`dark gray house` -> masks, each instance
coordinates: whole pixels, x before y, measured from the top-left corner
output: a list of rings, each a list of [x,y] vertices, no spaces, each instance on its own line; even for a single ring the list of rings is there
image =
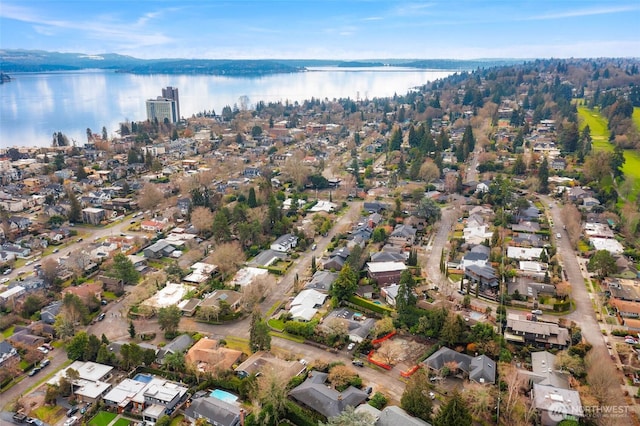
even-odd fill
[[[337,416],[341,414],[347,406],[356,407],[366,401],[368,394],[363,391],[352,386],[341,392],[329,387],[325,383],[329,374],[319,372],[314,370],[310,372],[307,380],[297,387],[290,391],[289,395],[301,404],[314,410],[328,418]]]
[[[208,396],[209,397],[194,398],[190,406],[184,410],[185,417],[194,424],[197,419],[202,418],[206,420],[209,424],[220,426],[236,426],[241,424],[241,418],[243,414],[242,410],[239,406],[226,402],[214,397]]]

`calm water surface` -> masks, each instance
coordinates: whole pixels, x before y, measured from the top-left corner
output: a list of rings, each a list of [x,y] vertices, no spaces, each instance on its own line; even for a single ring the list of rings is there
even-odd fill
[[[19,146],[50,146],[53,132],[61,131],[81,145],[86,142],[86,129],[90,128],[98,134],[104,125],[113,137],[121,122],[146,120],[145,100],[161,95],[161,87],[170,86],[179,87],[181,115],[187,117],[199,112],[213,110],[219,114],[224,106],[240,105],[240,97],[247,97],[251,107],[260,101],[280,101],[301,102],[306,99],[363,98],[385,97],[406,93],[409,89],[449,75],[449,71],[431,71],[392,67],[381,69],[310,68],[309,72],[252,78],[170,75],[134,75],[100,71],[12,74],[13,81],[0,86],[0,147]]]

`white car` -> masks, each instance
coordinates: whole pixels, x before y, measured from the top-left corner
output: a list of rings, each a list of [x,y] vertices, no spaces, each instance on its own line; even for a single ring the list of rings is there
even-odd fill
[[[347,345],[347,350],[350,351],[355,347],[355,343],[351,342],[353,343],[349,343],[348,347]]]
[[[75,425],[78,419],[78,417],[76,416],[72,416],[64,422],[64,426],[71,426]]]
[[[36,349],[44,354],[48,354],[49,350],[42,346],[41,346]]]
[[[10,279],[5,277],[5,278],[0,279],[0,284],[2,284],[6,283],[10,281]]]

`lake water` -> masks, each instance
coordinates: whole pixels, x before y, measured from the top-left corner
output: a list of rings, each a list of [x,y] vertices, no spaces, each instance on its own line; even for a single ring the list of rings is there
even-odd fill
[[[240,105],[240,97],[248,97],[250,107],[261,101],[278,101],[301,102],[307,99],[332,99],[337,98],[368,99],[405,94],[409,89],[452,74],[448,71],[431,71],[398,67],[346,69],[345,68],[311,68],[308,72],[251,78],[181,75],[135,75],[93,70],[72,72],[12,74],[12,82],[0,85],[0,148],[14,146],[50,146],[53,132],[61,131],[80,145],[86,143],[86,129],[90,128],[98,135],[104,125],[113,137],[121,122],[146,120],[145,100],[159,96],[163,87],[170,86],[179,88],[180,110],[182,117],[189,117],[198,112],[213,110],[220,115],[224,106]]]

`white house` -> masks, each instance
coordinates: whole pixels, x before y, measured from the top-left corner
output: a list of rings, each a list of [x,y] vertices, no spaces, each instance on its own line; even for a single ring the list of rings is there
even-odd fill
[[[288,253],[297,246],[298,239],[295,235],[291,234],[284,234],[278,238],[275,242],[271,244],[270,248],[275,251]]]
[[[530,248],[518,247],[509,246],[507,249],[507,257],[511,259],[521,260],[528,261],[539,259],[544,249],[542,248]]]

